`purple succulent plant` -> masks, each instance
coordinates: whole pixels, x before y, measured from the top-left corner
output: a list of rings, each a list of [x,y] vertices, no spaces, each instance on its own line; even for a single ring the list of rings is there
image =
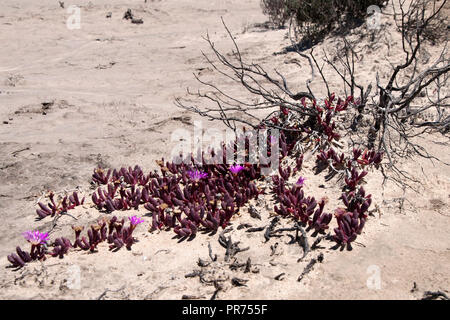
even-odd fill
[[[95,169],[92,179],[97,189],[92,195],[92,200],[99,210],[110,212],[118,210],[137,210],[141,205],[150,212],[152,218],[151,229],[161,229],[172,230],[180,237],[193,237],[200,231],[216,231],[219,227],[224,229],[236,213],[252,199],[265,191],[261,184],[262,178],[260,165],[247,163],[242,165],[208,164],[197,169],[196,160],[204,160],[219,154],[227,164],[225,156],[230,149],[235,150],[238,139],[244,139],[246,147],[251,142],[245,135],[232,142],[222,144],[222,150],[199,152],[196,156],[189,154],[184,159],[190,159],[192,163],[167,162],[163,159],[157,162],[162,173],[152,172],[146,175],[139,166],[106,170],[99,168]],[[331,147],[324,147],[321,139],[338,140],[340,136],[333,118],[335,111],[345,110],[350,100],[335,99],[334,94],[325,101],[325,106],[321,106],[314,100],[307,104],[302,98],[302,105],[317,113],[317,117],[306,123],[293,127],[286,126],[285,118],[280,114],[273,122],[279,126],[296,130],[280,132],[279,140],[273,136],[267,137],[271,144],[279,142],[280,160],[291,154],[301,132],[308,134],[315,132],[318,149],[317,163],[324,168],[347,172],[346,185],[341,198],[346,208],[335,215],[338,225],[335,231],[334,240],[340,244],[350,243],[360,234],[368,215],[368,209],[372,200],[360,185],[368,171],[363,171],[365,166],[381,164],[382,154],[372,151],[353,150],[353,155],[339,154]],[[33,245],[30,254],[19,249],[7,257],[13,266],[21,267],[29,261],[44,259],[46,255],[63,257],[72,248],[94,251],[100,242],[107,241],[111,250],[116,251],[123,247],[129,249],[137,240],[131,235],[136,226],[145,220],[136,216],[129,216],[129,225],[125,225],[125,219],[118,220],[116,216],[109,220],[105,219],[87,228],[85,236],[80,235],[84,227],[75,227],[75,240],[72,244],[67,238],[59,238],[47,246],[41,245],[47,242],[48,234],[32,231],[24,233],[25,238]],[[292,218],[318,232],[326,232],[333,215],[324,212],[325,201],[317,202],[314,197],[305,196],[303,188],[306,178],[300,177],[292,188],[285,187],[290,177],[301,171],[303,163],[303,154],[296,159],[293,169],[289,166],[279,167],[279,175],[272,176],[273,181],[272,190],[280,202],[274,208],[277,213],[283,216]],[[60,214],[83,203],[76,192],[56,204],[51,193],[48,204],[40,203],[36,211],[40,218]],[[287,115],[288,110],[282,110],[283,115]],[[267,150],[269,157],[272,150]],[[246,174],[238,174],[244,170]]]
[[[303,187],[306,179],[307,178],[301,177],[300,176],[295,185],[299,187]]]

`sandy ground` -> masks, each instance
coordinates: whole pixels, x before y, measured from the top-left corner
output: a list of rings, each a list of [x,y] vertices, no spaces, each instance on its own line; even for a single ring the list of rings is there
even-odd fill
[[[236,255],[237,263],[253,262],[251,271],[230,270],[230,262],[224,262],[225,250],[217,243],[218,235],[198,235],[194,240],[179,242],[172,232],[147,233],[148,223],[135,230],[140,241],[129,251],[109,252],[106,246],[100,246],[98,253],[73,252],[61,260],[52,257],[44,262],[35,262],[16,272],[7,267],[6,255],[14,251],[16,245],[27,246],[20,232],[32,229],[49,230],[53,223],[48,219],[36,222],[35,204],[49,190],[62,193],[77,188],[90,197],[90,177],[95,166],[118,167],[138,164],[148,171],[156,168],[155,160],[168,156],[172,145],[171,132],[178,128],[192,129],[192,122],[198,118],[174,106],[174,97],[186,95],[186,87],[198,88],[192,73],[213,77],[212,70],[207,68],[200,53],[209,49],[202,37],[208,32],[219,48],[229,52],[233,48],[219,20],[222,15],[247,59],[277,68],[301,88],[310,72],[293,68],[289,61],[297,56],[293,53],[273,55],[289,44],[285,30],[269,30],[256,26],[268,20],[262,14],[257,0],[188,1],[184,0],[136,1],[65,1],[65,10],[54,0],[24,1],[2,0],[0,15],[0,143],[0,213],[2,217],[0,228],[0,298],[5,299],[179,299],[184,295],[208,300],[217,289],[210,283],[201,283],[198,277],[186,278],[186,274],[202,269],[207,280],[220,279],[223,287],[216,296],[220,299],[419,299],[426,290],[450,290],[450,244],[449,231],[450,173],[448,167],[440,163],[420,160],[404,162],[403,166],[424,182],[416,186],[419,192],[404,190],[389,182],[383,185],[381,173],[375,171],[368,176],[366,188],[373,195],[375,211],[351,251],[334,251],[329,241],[297,263],[303,249],[296,245],[288,245],[289,237],[273,238],[266,244],[262,232],[250,233],[235,228],[243,222],[262,227],[270,222],[271,202],[261,207],[262,220],[252,219],[245,211],[233,220],[232,239],[251,249]],[[364,57],[359,63],[357,77],[369,81],[378,71],[382,80],[389,74],[389,61],[402,59],[396,32],[386,32],[372,43],[361,27],[350,38],[359,41]],[[71,214],[60,219],[51,236],[72,236],[71,224],[88,225],[103,216],[88,203],[75,209]],[[319,197],[328,196],[330,210],[338,202],[339,186],[335,179],[324,185],[324,175],[313,176],[311,160],[302,173],[307,179],[306,191]],[[438,136],[430,136],[419,142],[450,164],[449,150],[434,142],[444,140]],[[66,27],[67,9],[72,3],[81,7],[81,30],[71,30]],[[297,279],[312,257],[316,258],[322,253],[324,260],[298,283]],[[129,7],[144,24],[133,24],[121,17]],[[330,38],[316,48],[336,48],[338,39]],[[341,81],[331,72],[326,75],[338,90]],[[243,287],[232,286],[232,277],[248,280]],[[208,254],[208,242],[219,258],[213,263]],[[238,95],[243,94],[228,81],[221,84]],[[377,275],[382,282],[379,288],[370,285]],[[211,263],[204,268],[196,265],[199,258]],[[318,91],[321,86],[316,80],[312,87]],[[131,213],[145,216],[146,209]],[[219,125],[204,121],[204,127]],[[432,47],[429,56],[438,52]],[[382,24],[389,31],[393,26]]]

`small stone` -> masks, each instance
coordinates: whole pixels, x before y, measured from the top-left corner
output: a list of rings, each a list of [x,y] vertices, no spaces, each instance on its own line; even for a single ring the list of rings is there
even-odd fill
[[[132,18],[131,23],[136,24],[142,24],[144,23],[142,19]]]

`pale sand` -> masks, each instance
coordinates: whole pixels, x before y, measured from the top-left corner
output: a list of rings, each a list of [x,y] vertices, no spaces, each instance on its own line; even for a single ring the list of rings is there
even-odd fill
[[[138,164],[146,170],[156,169],[155,160],[168,156],[172,145],[169,134],[177,128],[193,129],[190,123],[199,118],[175,107],[173,101],[175,96],[186,96],[186,87],[199,88],[192,73],[200,73],[210,79],[214,76],[202,59],[201,50],[208,52],[208,46],[202,38],[207,30],[218,47],[228,53],[233,48],[219,20],[222,15],[233,33],[246,59],[280,71],[301,91],[309,74],[307,64],[300,70],[288,63],[296,54],[272,55],[287,45],[286,30],[266,30],[253,25],[268,20],[260,13],[259,0],[183,1],[94,1],[64,1],[66,6],[82,3],[81,30],[66,29],[67,12],[55,0],[23,1],[2,0],[0,15],[0,120],[9,124],[0,124],[1,149],[0,158],[0,211],[2,218],[0,229],[0,298],[5,299],[180,299],[184,294],[210,299],[215,290],[214,286],[200,283],[199,278],[185,278],[186,274],[198,269],[198,257],[209,262],[208,241],[219,260],[204,268],[207,279],[227,279],[217,297],[223,299],[417,299],[427,290],[450,290],[450,241],[449,232],[450,173],[448,167],[437,162],[418,160],[405,162],[404,167],[424,182],[417,193],[402,190],[392,183],[381,186],[382,175],[375,171],[368,176],[366,188],[379,208],[370,219],[352,251],[334,251],[329,241],[297,263],[302,251],[298,245],[286,245],[290,237],[273,238],[265,244],[263,232],[249,233],[235,228],[242,223],[263,226],[269,224],[270,201],[268,210],[261,210],[262,221],[252,219],[246,211],[233,220],[232,239],[251,249],[236,255],[237,260],[243,264],[249,257],[260,273],[232,271],[223,260],[225,251],[218,243],[218,234],[211,236],[200,234],[192,241],[177,242],[173,232],[146,233],[150,218],[135,231],[139,241],[130,251],[123,249],[112,254],[103,244],[95,254],[74,251],[63,259],[51,258],[42,263],[35,261],[16,273],[7,267],[6,255],[15,250],[16,245],[27,246],[20,232],[37,228],[47,230],[52,226],[50,218],[35,223],[35,205],[44,192],[70,190],[78,187],[88,193],[90,177],[95,166],[118,167]],[[389,52],[383,40],[370,44],[367,34],[360,42],[364,57],[356,74],[361,80],[371,81],[377,71],[383,81],[389,72],[389,60],[395,62],[404,57],[398,45],[399,35],[387,24],[385,35],[390,43]],[[330,200],[325,209],[330,211],[337,206],[340,192],[335,180],[325,183],[326,188],[318,188],[324,181],[323,175],[313,176],[311,158],[302,173],[307,179],[306,192],[317,197],[328,196]],[[66,216],[60,219],[52,237],[63,236],[73,237],[70,227],[73,223],[88,225],[103,215],[91,207],[89,195],[86,205],[69,212],[79,220]],[[445,162],[450,162],[449,150],[432,142],[443,139],[435,135],[420,141]],[[368,289],[367,279],[372,275],[370,265],[381,270],[381,290]],[[309,261],[323,252],[324,258],[300,283],[297,279]],[[68,288],[73,265],[81,270],[81,288]],[[145,23],[137,26],[121,18],[128,7]],[[324,47],[334,48],[338,40],[330,37],[315,49],[319,54]],[[326,75],[335,90],[339,90],[342,81],[329,71]],[[220,84],[237,95],[245,94],[227,80]],[[245,287],[233,287],[230,280],[234,277],[248,280]],[[41,102],[55,101],[44,116]],[[366,32],[362,26],[349,37],[354,40]],[[114,212],[118,215],[146,214],[143,208],[138,212]],[[312,87],[325,94],[319,80]],[[435,56],[439,49],[431,46],[430,55]],[[279,282],[273,278],[282,273],[286,274]],[[278,246],[273,256],[271,248],[277,241]],[[220,125],[204,121],[204,127]],[[112,11],[112,18],[104,17]]]

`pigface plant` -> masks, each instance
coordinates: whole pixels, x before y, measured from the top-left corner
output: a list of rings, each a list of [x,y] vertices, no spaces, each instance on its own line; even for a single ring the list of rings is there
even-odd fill
[[[66,196],[57,204],[54,199],[54,195],[51,191],[48,196],[50,201],[47,205],[43,204],[42,202],[38,202],[39,209],[36,209],[36,212],[39,218],[42,219],[48,216],[54,217],[56,215],[65,213],[69,210],[81,205],[84,204],[85,199],[84,197],[80,200],[77,192],[75,190],[70,196]]]
[[[151,220],[149,231],[160,230],[171,230],[180,238],[193,238],[201,231],[212,232],[228,227],[234,216],[253,201],[270,191],[273,196],[275,213],[282,217],[293,220],[299,225],[322,235],[328,230],[334,216],[337,226],[331,239],[342,245],[349,244],[360,235],[368,217],[368,211],[373,199],[362,186],[371,166],[377,167],[381,165],[382,153],[369,150],[353,149],[350,155],[337,151],[335,142],[341,139],[334,117],[353,103],[353,98],[339,99],[332,95],[320,103],[313,99],[301,99],[301,107],[314,112],[314,116],[299,117],[284,107],[270,121],[283,128],[277,136],[267,134],[264,138],[267,143],[267,157],[272,156],[273,146],[278,145],[277,159],[277,169],[268,181],[261,163],[249,163],[250,137],[244,134],[233,141],[223,142],[219,150],[198,151],[196,156],[189,154],[181,161],[157,160],[159,170],[146,174],[139,166],[116,169],[95,168],[91,184],[94,189],[91,195],[92,203],[97,210],[107,215],[113,212],[146,209]],[[48,256],[62,258],[72,250],[81,250],[93,253],[99,250],[99,244],[108,243],[110,251],[117,251],[124,247],[130,249],[137,239],[133,236],[135,229],[145,221],[133,214],[127,219],[114,217],[101,219],[96,223],[89,226],[73,226],[75,237],[73,242],[64,237],[58,238],[49,244],[48,234],[32,231],[26,233],[24,238],[31,243],[30,253],[17,247],[16,252],[9,255],[8,260],[13,267],[19,268],[35,260],[44,260]],[[304,152],[305,148],[317,152],[316,163],[335,172],[341,173],[344,186],[339,196],[346,208],[338,208],[333,215],[325,209],[326,201],[321,198],[308,195],[305,189],[311,182],[301,172],[304,165]],[[47,205],[39,201],[36,212],[40,218],[62,214],[84,203],[84,197],[80,200],[78,193],[74,192],[57,201],[51,192]],[[234,162],[227,161],[228,154],[233,155]],[[223,160],[218,163],[207,161],[214,158]],[[239,144],[247,148],[239,151]],[[268,124],[263,122],[259,128],[263,128]],[[236,158],[242,159],[243,163],[237,163]],[[270,190],[266,183],[271,180]]]

